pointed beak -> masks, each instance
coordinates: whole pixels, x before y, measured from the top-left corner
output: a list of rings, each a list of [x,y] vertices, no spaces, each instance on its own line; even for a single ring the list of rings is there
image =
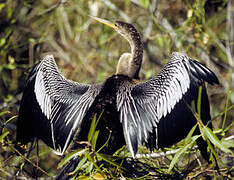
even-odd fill
[[[98,18],[99,17],[89,16],[99,22],[112,28],[116,30],[117,28],[117,26],[113,23],[104,19]]]

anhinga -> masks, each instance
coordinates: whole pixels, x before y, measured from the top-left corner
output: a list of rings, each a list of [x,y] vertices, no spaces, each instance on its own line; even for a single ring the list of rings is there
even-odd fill
[[[73,139],[80,141],[86,141],[91,122],[95,114],[98,116],[102,113],[101,118],[98,123],[99,136],[95,149],[99,149],[107,140],[111,131],[111,137],[106,145],[102,150],[103,153],[111,154],[126,144],[133,158],[137,151],[139,145],[145,145],[151,149],[165,147],[169,146],[183,139],[197,122],[190,107],[193,100],[197,105],[199,87],[202,86],[201,107],[201,118],[204,124],[207,124],[210,119],[210,111],[208,98],[204,82],[212,84],[219,84],[218,80],[214,73],[205,66],[183,54],[177,52],[173,53],[171,57],[165,66],[158,75],[145,82],[137,83],[133,79],[137,78],[142,64],[143,48],[140,36],[134,26],[130,24],[118,21],[114,24],[96,17],[95,19],[113,28],[127,40],[131,47],[131,53],[124,53],[120,58],[118,65],[116,74],[112,76],[102,83],[91,85],[77,83],[67,79],[60,73],[52,55],[48,55],[38,64],[34,67],[29,76],[21,103],[17,128],[17,140],[23,144],[27,143],[35,138],[41,139],[49,146],[63,154],[66,150]],[[203,156],[207,160],[209,159],[206,142],[200,137],[197,142]]]

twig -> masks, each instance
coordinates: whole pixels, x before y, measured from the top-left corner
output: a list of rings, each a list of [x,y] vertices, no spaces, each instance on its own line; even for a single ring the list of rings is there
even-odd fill
[[[11,178],[13,178],[13,174],[12,176],[9,172],[4,171],[0,166],[0,171],[2,171],[2,173]]]
[[[51,12],[52,11],[62,4],[66,3],[66,2],[70,0],[61,0],[59,1],[55,4],[53,5],[49,8],[44,11],[38,15],[36,16],[39,17]]]
[[[136,154],[136,158],[153,158],[162,157],[174,154],[175,154],[181,149],[175,149],[177,150],[173,150],[164,152],[157,153],[145,154]]]
[[[195,156],[198,163],[201,168],[202,169],[203,169],[202,164],[197,155],[196,153]]]
[[[11,148],[25,160],[31,164],[36,168],[49,177],[51,177],[51,175],[50,175],[44,170],[40,167],[35,164],[31,161],[18,151],[15,147],[10,144],[8,144],[10,147]]]
[[[136,154],[136,156],[134,157],[139,158],[155,158],[162,157],[174,154],[175,154],[181,149],[174,149],[176,150],[172,150],[164,152],[157,153],[145,154]],[[234,139],[234,135],[228,137],[226,137],[225,140],[230,140]],[[195,146],[191,149],[194,150],[198,148],[198,146]]]

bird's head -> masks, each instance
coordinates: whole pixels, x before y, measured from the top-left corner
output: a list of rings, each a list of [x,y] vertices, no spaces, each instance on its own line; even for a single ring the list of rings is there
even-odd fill
[[[138,38],[140,41],[140,36],[135,27],[131,24],[119,21],[116,21],[114,25],[115,27],[116,32],[117,32],[121,35],[131,43],[133,38]]]
[[[128,40],[130,44],[132,43],[132,39],[134,39],[138,38],[140,41],[140,36],[135,27],[131,24],[125,22],[119,21],[115,21],[117,22],[113,23],[104,19],[103,19],[96,17],[91,16],[91,17],[99,22],[108,26],[112,28],[126,39]]]
[[[111,22],[100,18],[91,16],[91,17],[99,22],[108,26],[112,28],[122,36],[128,41],[131,47],[131,53],[125,53],[120,57],[116,73],[129,76],[131,78],[139,78],[139,73],[141,66],[142,60],[143,48],[140,35],[137,31],[135,27],[131,24],[119,21],[117,21],[114,23]]]

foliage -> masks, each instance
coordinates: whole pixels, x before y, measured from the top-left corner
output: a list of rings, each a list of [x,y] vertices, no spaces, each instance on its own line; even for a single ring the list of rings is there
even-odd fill
[[[212,122],[215,128],[213,132],[199,121],[199,115],[196,115],[201,136],[209,142],[209,147],[221,168],[220,173],[226,177],[231,177],[229,173],[232,169],[233,152],[229,150],[233,148],[233,139],[225,139],[233,134],[233,120],[234,116],[233,105],[234,100],[233,57],[234,47],[233,40],[233,2],[226,0],[195,0],[191,1],[185,0],[162,1],[134,0],[117,1],[103,0],[96,1],[74,0],[61,1],[57,0],[50,1],[26,0],[6,0],[0,2],[0,143],[0,176],[4,178],[13,178],[25,159],[14,146],[17,117],[20,99],[24,88],[28,72],[33,65],[46,54],[53,54],[63,74],[68,78],[84,83],[100,82],[115,72],[118,58],[124,52],[129,51],[128,43],[120,37],[111,29],[93,21],[88,15],[98,16],[112,21],[119,20],[133,23],[140,32],[144,41],[144,58],[143,67],[140,75],[142,80],[150,78],[159,72],[162,65],[166,63],[169,56],[173,51],[183,52],[207,65],[216,73],[222,85],[214,87],[208,86],[211,106]],[[182,173],[188,178],[206,177],[209,173],[211,177],[218,175],[212,169],[214,165],[208,165],[200,159],[195,146],[195,139],[199,136],[192,136],[193,128],[184,141],[164,150],[171,151],[178,150],[175,155],[171,154],[157,158],[139,158],[141,168],[144,163],[144,168],[152,172],[157,172],[161,175],[170,174],[176,176]],[[60,167],[75,155],[82,154],[83,160],[79,167],[84,170],[82,175],[87,175],[108,177],[111,172],[118,172],[115,176],[123,176],[120,162],[111,157],[107,158],[89,149],[74,151],[61,161]],[[28,177],[42,176],[46,177],[56,175],[60,169],[55,168],[61,159],[52,153],[47,146],[40,142],[39,154],[40,160],[37,165],[37,155],[35,151],[28,159],[24,169],[22,175]],[[90,143],[94,145],[99,133],[92,127]],[[115,153],[117,157],[127,156],[125,150]],[[149,153],[146,149],[142,148],[139,153]],[[109,165],[110,169],[106,168],[111,161],[116,162],[116,164]],[[157,169],[146,168],[146,164]],[[98,161],[107,162],[102,166]]]

